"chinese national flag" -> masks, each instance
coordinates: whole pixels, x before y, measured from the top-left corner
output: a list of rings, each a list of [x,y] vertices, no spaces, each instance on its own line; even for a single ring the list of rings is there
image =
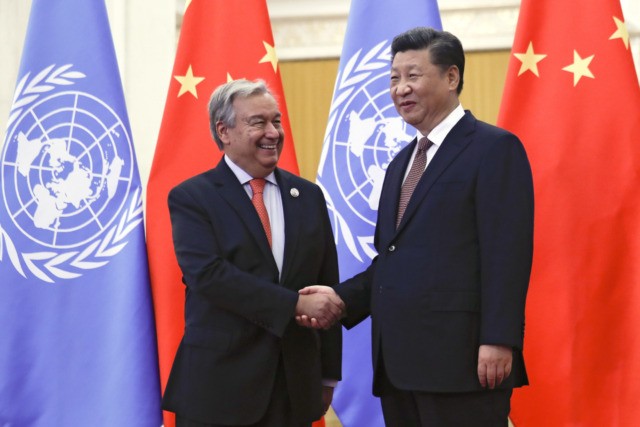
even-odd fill
[[[233,79],[263,79],[278,99],[285,133],[285,146],[278,166],[297,174],[298,170],[267,7],[265,0],[228,1],[222,0],[187,0],[171,81],[149,180],[147,195],[147,238],[151,278],[157,327],[161,381],[164,390],[176,350],[184,330],[184,288],[181,282],[181,273],[174,255],[167,201],[169,190],[187,178],[214,167],[221,155],[210,134],[207,107],[211,93],[219,85]],[[165,412],[165,426],[174,426],[173,415]]]
[[[526,310],[525,354],[531,386],[516,391],[512,403],[512,419],[516,426],[634,426],[640,421],[640,90],[619,0],[523,0],[498,123],[518,135],[525,144],[533,169],[536,202],[534,262]]]

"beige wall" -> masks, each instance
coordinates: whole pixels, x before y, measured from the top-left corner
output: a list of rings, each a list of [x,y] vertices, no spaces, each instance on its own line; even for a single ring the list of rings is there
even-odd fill
[[[280,63],[282,78],[300,172],[303,177],[315,181],[330,106],[339,63],[338,59],[294,61]],[[469,52],[466,57],[465,83],[461,98],[463,107],[472,111],[477,118],[495,124],[497,117],[505,79],[509,56],[509,51]]]

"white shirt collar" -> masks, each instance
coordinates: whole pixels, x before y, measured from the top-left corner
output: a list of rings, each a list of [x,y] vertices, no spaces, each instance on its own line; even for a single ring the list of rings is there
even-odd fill
[[[459,105],[446,117],[439,124],[435,126],[432,130],[427,136],[430,141],[435,145],[439,147],[442,143],[448,134],[451,130],[465,114],[465,112],[461,104],[457,104]],[[418,131],[418,140],[425,136],[422,133]]]
[[[241,184],[246,185],[253,177],[232,161],[228,156],[224,155],[224,159]],[[277,186],[277,180],[276,182],[274,171],[265,178],[267,181]]]

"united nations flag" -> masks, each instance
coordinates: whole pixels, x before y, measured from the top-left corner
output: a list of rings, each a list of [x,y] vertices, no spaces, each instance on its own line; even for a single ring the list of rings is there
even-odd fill
[[[155,337],[144,236],[141,185],[105,5],[100,0],[34,0],[15,92],[0,156],[0,319],[0,426],[117,426],[134,425],[161,426],[160,398]]]
[[[390,46],[394,36],[416,26],[429,26],[442,29],[436,0],[399,0],[392,2],[381,0],[352,0],[348,23],[317,178],[319,184],[324,190],[330,212],[339,255],[341,280],[347,279],[367,268],[375,254],[373,237],[381,188],[388,164],[399,151],[415,137],[417,130],[405,124],[396,111],[389,94],[390,72]],[[379,403],[371,394],[372,376],[370,349],[370,324],[368,320],[344,334],[343,365],[344,378],[336,390],[333,402],[334,409],[344,427],[368,426],[373,427],[384,425]]]

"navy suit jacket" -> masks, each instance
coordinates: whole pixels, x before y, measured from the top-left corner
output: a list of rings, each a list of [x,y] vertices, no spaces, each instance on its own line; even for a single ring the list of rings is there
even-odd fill
[[[246,192],[223,158],[216,168],[194,177],[175,187],[168,196],[175,250],[186,287],[185,316],[186,329],[175,359],[163,400],[163,407],[188,419],[211,424],[240,425],[256,423],[265,412],[270,399],[279,360],[283,363],[290,398],[296,419],[310,422],[322,416],[322,378],[339,380],[341,375],[341,327],[337,326],[328,331],[317,331],[298,326],[294,319],[298,289],[311,284],[334,285],[338,280],[337,255],[324,197],[317,185],[279,169],[274,171],[282,197],[285,222],[285,250],[281,278],[259,218]]]
[[[348,316],[343,323],[350,328],[370,314],[372,319],[372,345],[374,369],[378,368],[382,357],[389,380],[399,389],[433,392],[461,392],[482,390],[477,375],[478,348],[482,343],[513,347],[513,371],[501,387],[510,388],[527,384],[527,378],[522,354],[525,302],[531,267],[533,244],[533,187],[530,166],[522,144],[513,134],[475,119],[469,111],[446,136],[418,184],[397,230],[395,226],[399,196],[404,174],[416,144],[415,140],[398,154],[388,167],[381,194],[375,240],[378,255],[367,270],[335,288],[347,305]],[[374,379],[374,393],[379,394],[378,384]]]

